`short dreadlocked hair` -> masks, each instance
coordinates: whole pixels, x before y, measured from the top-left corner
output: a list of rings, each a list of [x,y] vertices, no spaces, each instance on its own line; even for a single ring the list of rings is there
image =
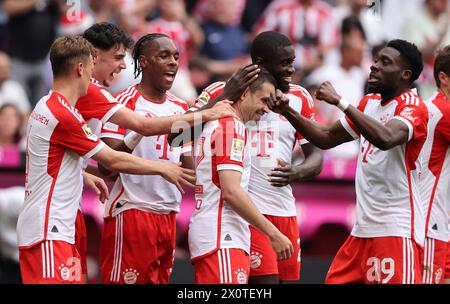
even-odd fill
[[[165,37],[170,39],[170,37],[165,34],[159,33],[151,33],[143,36],[137,41],[135,45],[133,50],[134,70],[134,77],[137,78],[140,74],[142,72],[142,68],[140,66],[139,62],[139,58],[143,53],[147,46],[148,46],[152,43],[151,42],[159,38]]]

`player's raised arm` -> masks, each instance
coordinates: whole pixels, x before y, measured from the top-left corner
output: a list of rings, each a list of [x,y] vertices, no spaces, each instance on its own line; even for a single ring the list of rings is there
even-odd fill
[[[261,69],[255,64],[250,64],[243,67],[234,73],[225,84],[223,88],[223,92],[216,96],[209,96],[205,97],[203,92],[196,100],[197,105],[203,105],[198,111],[203,111],[217,107],[221,101],[231,103],[241,97],[250,84],[255,81]],[[201,125],[198,125],[199,131],[192,128],[189,130],[177,130],[176,128],[172,130],[168,137],[168,141],[171,146],[177,146],[181,145],[187,141],[183,138],[188,135],[190,140],[195,140],[197,134],[201,133]]]
[[[407,124],[400,120],[396,119],[391,120],[384,125],[359,110],[351,105],[338,94],[330,82],[324,82],[319,88],[316,94],[316,98],[323,100],[332,105],[339,107],[355,125],[364,137],[375,146],[382,150],[388,150],[397,145],[403,144],[408,141],[409,130]]]
[[[289,101],[280,90],[277,90],[275,94],[272,94],[268,104],[271,110],[284,116],[292,125],[299,132],[310,142],[321,149],[329,149],[345,142],[353,140],[350,134],[347,132],[339,121],[336,122],[330,126],[325,126],[302,116],[289,106]]]
[[[110,122],[121,126],[121,127],[135,131],[145,136],[150,136],[170,133],[173,128],[177,128],[177,123],[180,129],[186,128],[212,120],[215,120],[220,118],[234,115],[234,111],[228,103],[221,103],[214,107],[201,111],[166,117],[156,117],[148,119],[127,108],[123,108],[118,111],[111,117]]]

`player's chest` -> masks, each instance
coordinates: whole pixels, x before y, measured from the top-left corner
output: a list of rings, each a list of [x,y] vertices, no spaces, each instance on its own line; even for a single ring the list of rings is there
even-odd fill
[[[364,113],[384,125],[385,124],[395,116],[396,109],[398,105],[398,103],[394,101],[385,105],[381,105],[378,103],[368,104],[365,110],[364,109]]]
[[[173,103],[167,101],[162,103],[157,103],[144,100],[145,101],[138,101],[136,104],[135,111],[145,113],[150,117],[159,117],[184,114],[183,108]]]
[[[268,148],[270,148],[275,145],[284,142],[291,142],[295,140],[295,130],[286,118],[279,114],[270,112],[263,116],[259,122],[255,123],[255,122],[246,124],[248,135],[249,141],[252,146],[258,146],[262,144],[266,144]]]

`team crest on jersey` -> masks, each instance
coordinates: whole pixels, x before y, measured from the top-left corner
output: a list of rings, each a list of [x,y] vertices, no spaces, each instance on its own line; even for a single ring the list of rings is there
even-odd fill
[[[232,146],[230,158],[232,160],[240,162],[243,158],[244,145],[244,141],[240,139],[235,138],[232,142]]]
[[[100,90],[100,91],[110,103],[117,103],[117,101],[107,90],[103,89]]]
[[[413,117],[413,112],[414,114],[415,109],[410,107],[405,107],[400,114],[400,116],[401,116],[414,123],[417,119],[417,117]]]
[[[86,124],[82,126],[82,129],[83,131],[87,137],[89,139],[95,142],[98,139],[96,135],[92,133],[92,132],[88,125]]]
[[[250,257],[250,265],[251,269],[255,269],[259,268],[262,262],[262,257],[264,256],[258,252],[253,252],[252,250]]]
[[[197,99],[198,103],[202,105],[204,105],[208,103],[210,99],[210,95],[207,92],[203,91]]]
[[[139,275],[139,274],[136,269],[128,268],[130,269],[125,269],[125,271],[123,273],[123,277],[125,284],[135,284]]]
[[[435,284],[439,284],[440,280],[441,282],[442,272],[442,268],[438,268],[436,271],[435,278]]]
[[[245,270],[241,268],[238,268],[235,272],[238,284],[246,284],[247,282],[247,274]]]

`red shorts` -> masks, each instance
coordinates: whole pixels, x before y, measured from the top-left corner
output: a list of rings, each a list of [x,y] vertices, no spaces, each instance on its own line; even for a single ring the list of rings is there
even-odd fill
[[[447,253],[446,257],[445,272],[444,279],[450,279],[450,240],[447,244]]]
[[[75,246],[64,241],[44,241],[28,249],[19,249],[21,275],[23,284],[83,284],[82,278],[80,257]]]
[[[226,248],[224,249],[220,249],[212,254],[193,262],[195,273],[195,282],[198,284],[248,284],[248,275],[250,271],[250,263],[248,254],[244,250],[235,248]]]
[[[279,275],[279,279],[283,281],[290,280],[300,280],[301,257],[300,259],[301,250],[300,245],[299,230],[296,217],[282,217],[265,215],[280,231],[282,233],[289,238],[294,248],[294,252],[290,258],[286,260],[282,260],[278,261],[276,254],[271,245],[270,239],[264,234],[252,226],[250,226],[251,238],[251,246],[250,261],[251,265],[250,276]]]
[[[107,284],[168,284],[172,270],[174,259],[174,254],[176,242],[176,214],[173,212],[169,214],[158,214],[132,209],[123,212],[114,217],[105,218],[100,257],[101,271],[101,282]]]
[[[412,239],[401,237],[386,237],[362,238],[350,236],[340,248],[333,261],[328,272],[325,283],[330,284],[344,284],[357,283],[374,284],[378,283],[383,284],[418,284],[422,283],[422,264],[420,258],[419,247]]]
[[[442,284],[444,280],[444,273],[446,264],[447,250],[447,243],[442,241],[427,237],[425,240],[425,245],[423,251],[421,251],[421,261],[423,261],[423,271],[422,275],[424,284]]]
[[[80,256],[82,271],[83,275],[87,274],[87,241],[86,226],[84,220],[83,214],[82,214],[81,210],[78,209],[76,218],[75,227],[75,245]]]

